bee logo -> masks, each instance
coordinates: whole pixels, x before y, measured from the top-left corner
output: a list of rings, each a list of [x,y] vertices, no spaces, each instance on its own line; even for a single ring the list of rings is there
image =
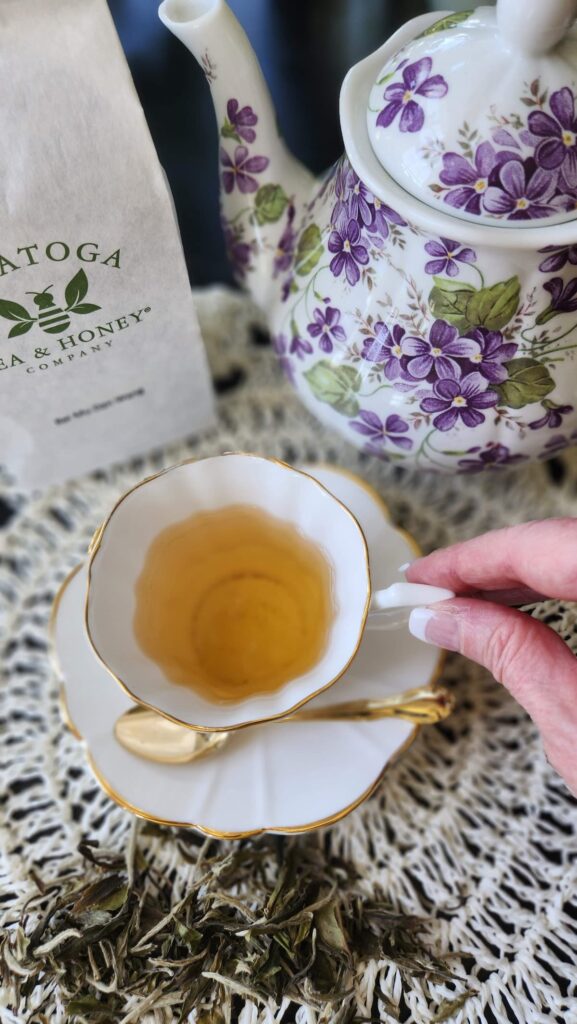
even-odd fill
[[[83,301],[88,291],[88,282],[85,272],[81,269],[65,287],[65,310],[56,304],[53,293],[54,285],[49,285],[41,292],[26,292],[32,296],[38,315],[30,314],[24,306],[8,300],[0,300],[0,316],[15,323],[8,333],[8,339],[26,334],[35,324],[47,334],[63,334],[70,326],[72,313],[84,315],[100,310],[101,306]]]

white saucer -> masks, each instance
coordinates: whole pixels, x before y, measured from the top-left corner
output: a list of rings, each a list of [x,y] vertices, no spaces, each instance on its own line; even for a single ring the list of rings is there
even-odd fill
[[[360,804],[373,792],[387,764],[408,746],[418,730],[408,722],[392,719],[373,722],[301,722],[273,723],[239,731],[219,754],[189,765],[163,765],[142,760],[122,748],[113,735],[114,721],[133,703],[97,660],[84,632],[84,608],[87,582],[85,567],[79,566],[64,584],[55,602],[53,621],[54,650],[63,680],[63,706],[67,723],[83,743],[96,778],[111,797],[128,810],[159,823],[193,827],[221,838],[238,837],[265,831],[285,833],[305,831],[335,822]],[[333,686],[314,700],[315,707],[362,697],[375,698],[434,681],[439,669],[439,652],[412,638],[405,626],[391,632],[367,631],[352,666]],[[399,578],[398,566],[414,558],[417,548],[413,539],[390,524],[386,507],[375,491],[357,477],[336,468],[303,466],[353,511],[364,531],[368,543],[373,587],[384,588]]]

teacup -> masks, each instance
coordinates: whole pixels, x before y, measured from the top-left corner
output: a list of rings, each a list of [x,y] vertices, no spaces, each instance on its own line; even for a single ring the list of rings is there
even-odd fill
[[[396,624],[402,609],[454,596],[449,591],[400,583],[389,589],[372,593],[367,545],[361,527],[351,512],[312,476],[278,461],[244,453],[234,453],[183,463],[142,482],[121,498],[95,537],[90,554],[85,618],[87,635],[98,658],[133,700],[193,729],[227,730],[284,717],[326,689],[342,676],[356,654],[369,619],[379,624],[388,611]],[[197,513],[216,512],[231,506],[251,506],[292,525],[323,554],[332,571],[332,607],[326,643],[316,662],[307,670],[290,678],[279,690],[224,703],[206,700],[191,687],[177,684],[143,650],[135,635],[136,587],[151,545],[163,531]]]

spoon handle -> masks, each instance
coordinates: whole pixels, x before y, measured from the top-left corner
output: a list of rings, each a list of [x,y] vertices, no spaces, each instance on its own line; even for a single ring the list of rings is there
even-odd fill
[[[420,724],[433,724],[442,720],[450,715],[455,705],[454,695],[444,687],[433,689],[420,687],[389,698],[351,701],[317,708],[309,707],[285,717],[281,721],[345,720],[350,721],[372,721],[389,717],[396,717]]]
[[[229,732],[197,731],[169,720],[150,709],[135,706],[122,714],[115,724],[114,731],[116,739],[127,750],[143,759],[168,764],[186,764],[216,753],[228,743],[233,734]],[[388,717],[401,718],[416,724],[433,724],[447,717],[454,708],[454,696],[442,686],[437,689],[422,687],[378,700],[363,699],[319,708],[306,708],[274,723],[279,726],[288,721],[340,720],[345,721],[372,721]]]

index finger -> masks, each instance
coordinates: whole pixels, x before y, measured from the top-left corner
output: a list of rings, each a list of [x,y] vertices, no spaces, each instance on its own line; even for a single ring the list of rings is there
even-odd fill
[[[524,590],[545,597],[577,601],[577,519],[564,518],[531,522],[490,532],[467,541],[439,550],[412,563],[407,570],[406,577],[410,582],[425,583],[447,588],[459,595],[492,591],[507,591]]]

